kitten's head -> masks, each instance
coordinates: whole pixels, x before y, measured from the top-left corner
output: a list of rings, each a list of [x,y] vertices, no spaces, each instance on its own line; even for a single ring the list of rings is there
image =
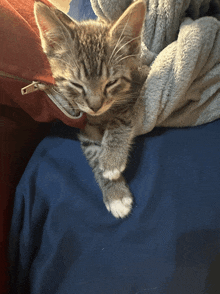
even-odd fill
[[[141,35],[146,9],[145,4],[143,0],[138,0],[128,7],[119,19],[113,24],[93,20],[81,22],[77,22],[58,10],[47,6],[40,2],[36,2],[34,7],[35,17],[40,32],[41,44],[43,49],[46,54],[51,66],[52,73],[59,91],[64,94],[68,102],[68,106],[85,112],[91,115],[100,115],[107,111],[113,105],[128,103],[137,98],[141,75],[139,70],[140,62]]]

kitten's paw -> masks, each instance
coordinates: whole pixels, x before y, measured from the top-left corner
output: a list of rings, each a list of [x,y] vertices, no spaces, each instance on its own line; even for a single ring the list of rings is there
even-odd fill
[[[112,170],[107,170],[103,171],[103,177],[110,180],[117,180],[120,176],[122,171],[123,172],[125,168],[125,165],[124,165],[119,168],[120,169],[115,168]]]
[[[105,152],[103,152],[100,157],[99,160],[99,167],[103,172],[103,177],[108,179],[111,180],[116,180],[120,177],[121,173],[125,170],[126,166],[126,159],[120,158],[119,159],[116,155],[110,154],[105,154]]]
[[[131,212],[133,200],[131,197],[124,197],[121,199],[119,199],[111,201],[108,203],[106,203],[106,207],[108,211],[112,213],[114,217],[119,218],[123,218],[125,217]]]
[[[108,211],[112,213],[114,217],[119,218],[123,218],[127,216],[131,212],[133,200],[133,197],[128,186],[125,181],[124,177],[120,176],[119,180],[113,181],[105,181],[105,185],[103,185],[103,200],[105,204]]]

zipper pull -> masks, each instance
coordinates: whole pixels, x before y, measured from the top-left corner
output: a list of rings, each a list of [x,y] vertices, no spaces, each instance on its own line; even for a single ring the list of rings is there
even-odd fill
[[[36,81],[33,81],[32,83],[22,88],[21,91],[22,95],[25,95],[33,92],[39,90],[38,84],[40,83]]]
[[[32,83],[22,88],[21,91],[22,95],[25,95],[33,92],[38,90],[45,91],[47,88],[52,87],[50,85],[42,83],[38,81],[33,81]]]

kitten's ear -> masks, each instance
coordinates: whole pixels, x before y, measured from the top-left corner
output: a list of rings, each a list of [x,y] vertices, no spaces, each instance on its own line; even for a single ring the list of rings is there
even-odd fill
[[[135,43],[140,44],[141,40],[142,39],[138,37],[141,36],[142,29],[145,17],[146,9],[146,5],[144,1],[142,0],[138,0],[131,4],[114,24],[112,28],[110,30],[110,36],[113,38],[118,40],[118,39],[123,37],[128,41],[126,42],[131,41],[130,43]]]
[[[70,38],[70,32],[67,26],[72,26],[77,25],[73,20],[69,18],[69,17],[59,10],[54,8],[50,8],[41,2],[34,2],[34,13],[36,22],[39,29],[41,42],[42,47],[45,53],[49,54],[53,51],[56,51],[60,49],[60,44],[67,43]]]

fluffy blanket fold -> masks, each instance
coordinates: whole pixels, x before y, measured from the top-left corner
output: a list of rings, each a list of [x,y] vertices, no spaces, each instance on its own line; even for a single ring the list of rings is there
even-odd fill
[[[143,62],[152,67],[143,89],[143,95],[145,102],[146,109],[145,114],[139,133],[140,134],[146,133],[152,130],[155,126],[174,127],[179,127],[194,126],[210,122],[220,117],[220,23],[217,19],[219,15],[219,9],[220,5],[218,1],[200,0],[180,0],[176,1],[170,0],[146,0],[147,6],[147,11],[143,36]],[[91,0],[92,7],[98,17],[103,18],[109,21],[113,21],[131,4],[132,0]]]

